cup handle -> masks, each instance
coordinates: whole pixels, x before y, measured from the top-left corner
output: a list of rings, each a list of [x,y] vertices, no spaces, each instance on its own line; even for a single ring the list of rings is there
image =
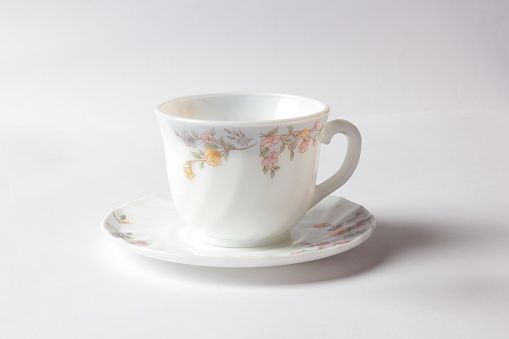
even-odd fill
[[[309,209],[314,206],[323,199],[347,182],[354,172],[359,161],[361,148],[361,136],[357,128],[349,122],[345,120],[334,120],[327,123],[325,127],[321,142],[325,144],[329,144],[333,136],[338,133],[344,134],[347,138],[348,143],[346,156],[340,169],[333,175],[322,183],[315,186],[314,192]]]

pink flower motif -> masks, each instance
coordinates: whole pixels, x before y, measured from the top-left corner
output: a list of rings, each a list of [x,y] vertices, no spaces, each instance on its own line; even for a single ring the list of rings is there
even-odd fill
[[[281,136],[277,135],[269,135],[271,136],[267,136],[261,143],[261,146],[265,148],[266,147],[270,147],[280,142]]]
[[[308,139],[307,139],[303,141],[302,142],[299,146],[299,152],[304,153],[308,150],[310,140]]]
[[[266,158],[262,160],[262,165],[272,171],[274,168],[275,163],[277,163],[279,154],[278,153],[273,151]]]
[[[136,240],[135,239],[134,244],[141,246],[146,246],[150,245],[145,241],[141,240]]]
[[[203,143],[207,144],[209,143],[209,139],[211,135],[208,131],[200,135],[200,138],[205,142]]]
[[[314,126],[315,128],[319,128],[320,124],[320,122],[318,121],[316,121]]]
[[[330,242],[323,242],[315,244],[312,246],[322,246],[330,244]]]

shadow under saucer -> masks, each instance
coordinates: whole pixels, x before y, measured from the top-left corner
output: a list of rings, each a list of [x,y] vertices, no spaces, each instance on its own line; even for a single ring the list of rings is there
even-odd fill
[[[434,228],[421,223],[407,220],[392,220],[378,220],[376,232],[366,242],[358,247],[337,255],[319,260],[283,266],[256,268],[227,268],[205,267],[178,264],[155,260],[122,251],[121,257],[126,258],[130,267],[134,266],[145,274],[155,275],[165,279],[173,279],[177,277],[200,283],[204,282],[225,285],[281,285],[304,284],[343,279],[368,272],[398,256],[405,255],[405,252],[419,248],[431,249],[444,246],[453,241],[461,240],[453,236],[449,237],[443,235],[443,228]]]
[[[141,274],[165,280],[183,279],[192,283],[203,284],[236,285],[258,286],[271,285],[290,285],[316,283],[344,279],[375,270],[399,257],[407,255],[411,251],[420,250],[426,252],[434,251],[458,242],[466,242],[473,240],[469,234],[455,231],[448,232],[453,225],[445,225],[438,223],[424,223],[420,220],[389,220],[381,218],[377,220],[377,226],[371,237],[359,246],[346,252],[319,260],[281,266],[250,268],[225,268],[196,266],[160,261],[130,253],[111,247],[111,250],[117,250],[116,260],[124,261],[129,270],[135,269],[137,277]]]

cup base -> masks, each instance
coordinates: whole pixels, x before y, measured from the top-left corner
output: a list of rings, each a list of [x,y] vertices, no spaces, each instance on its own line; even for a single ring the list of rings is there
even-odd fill
[[[196,230],[195,229],[194,234],[197,240],[198,240],[211,245],[222,247],[241,248],[260,247],[272,245],[289,239],[291,235],[290,231],[282,233],[282,234],[275,237],[266,238],[254,240],[242,240],[220,239],[208,236]]]

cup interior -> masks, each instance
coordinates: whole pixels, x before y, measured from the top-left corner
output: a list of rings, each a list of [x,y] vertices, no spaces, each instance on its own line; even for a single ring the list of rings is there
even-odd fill
[[[328,113],[329,109],[327,105],[319,101],[309,98],[298,96],[283,94],[261,93],[226,93],[224,94],[214,94],[185,97],[170,100],[163,103],[157,107],[157,112],[170,116],[189,119],[221,121],[267,121],[287,119],[326,114]]]

